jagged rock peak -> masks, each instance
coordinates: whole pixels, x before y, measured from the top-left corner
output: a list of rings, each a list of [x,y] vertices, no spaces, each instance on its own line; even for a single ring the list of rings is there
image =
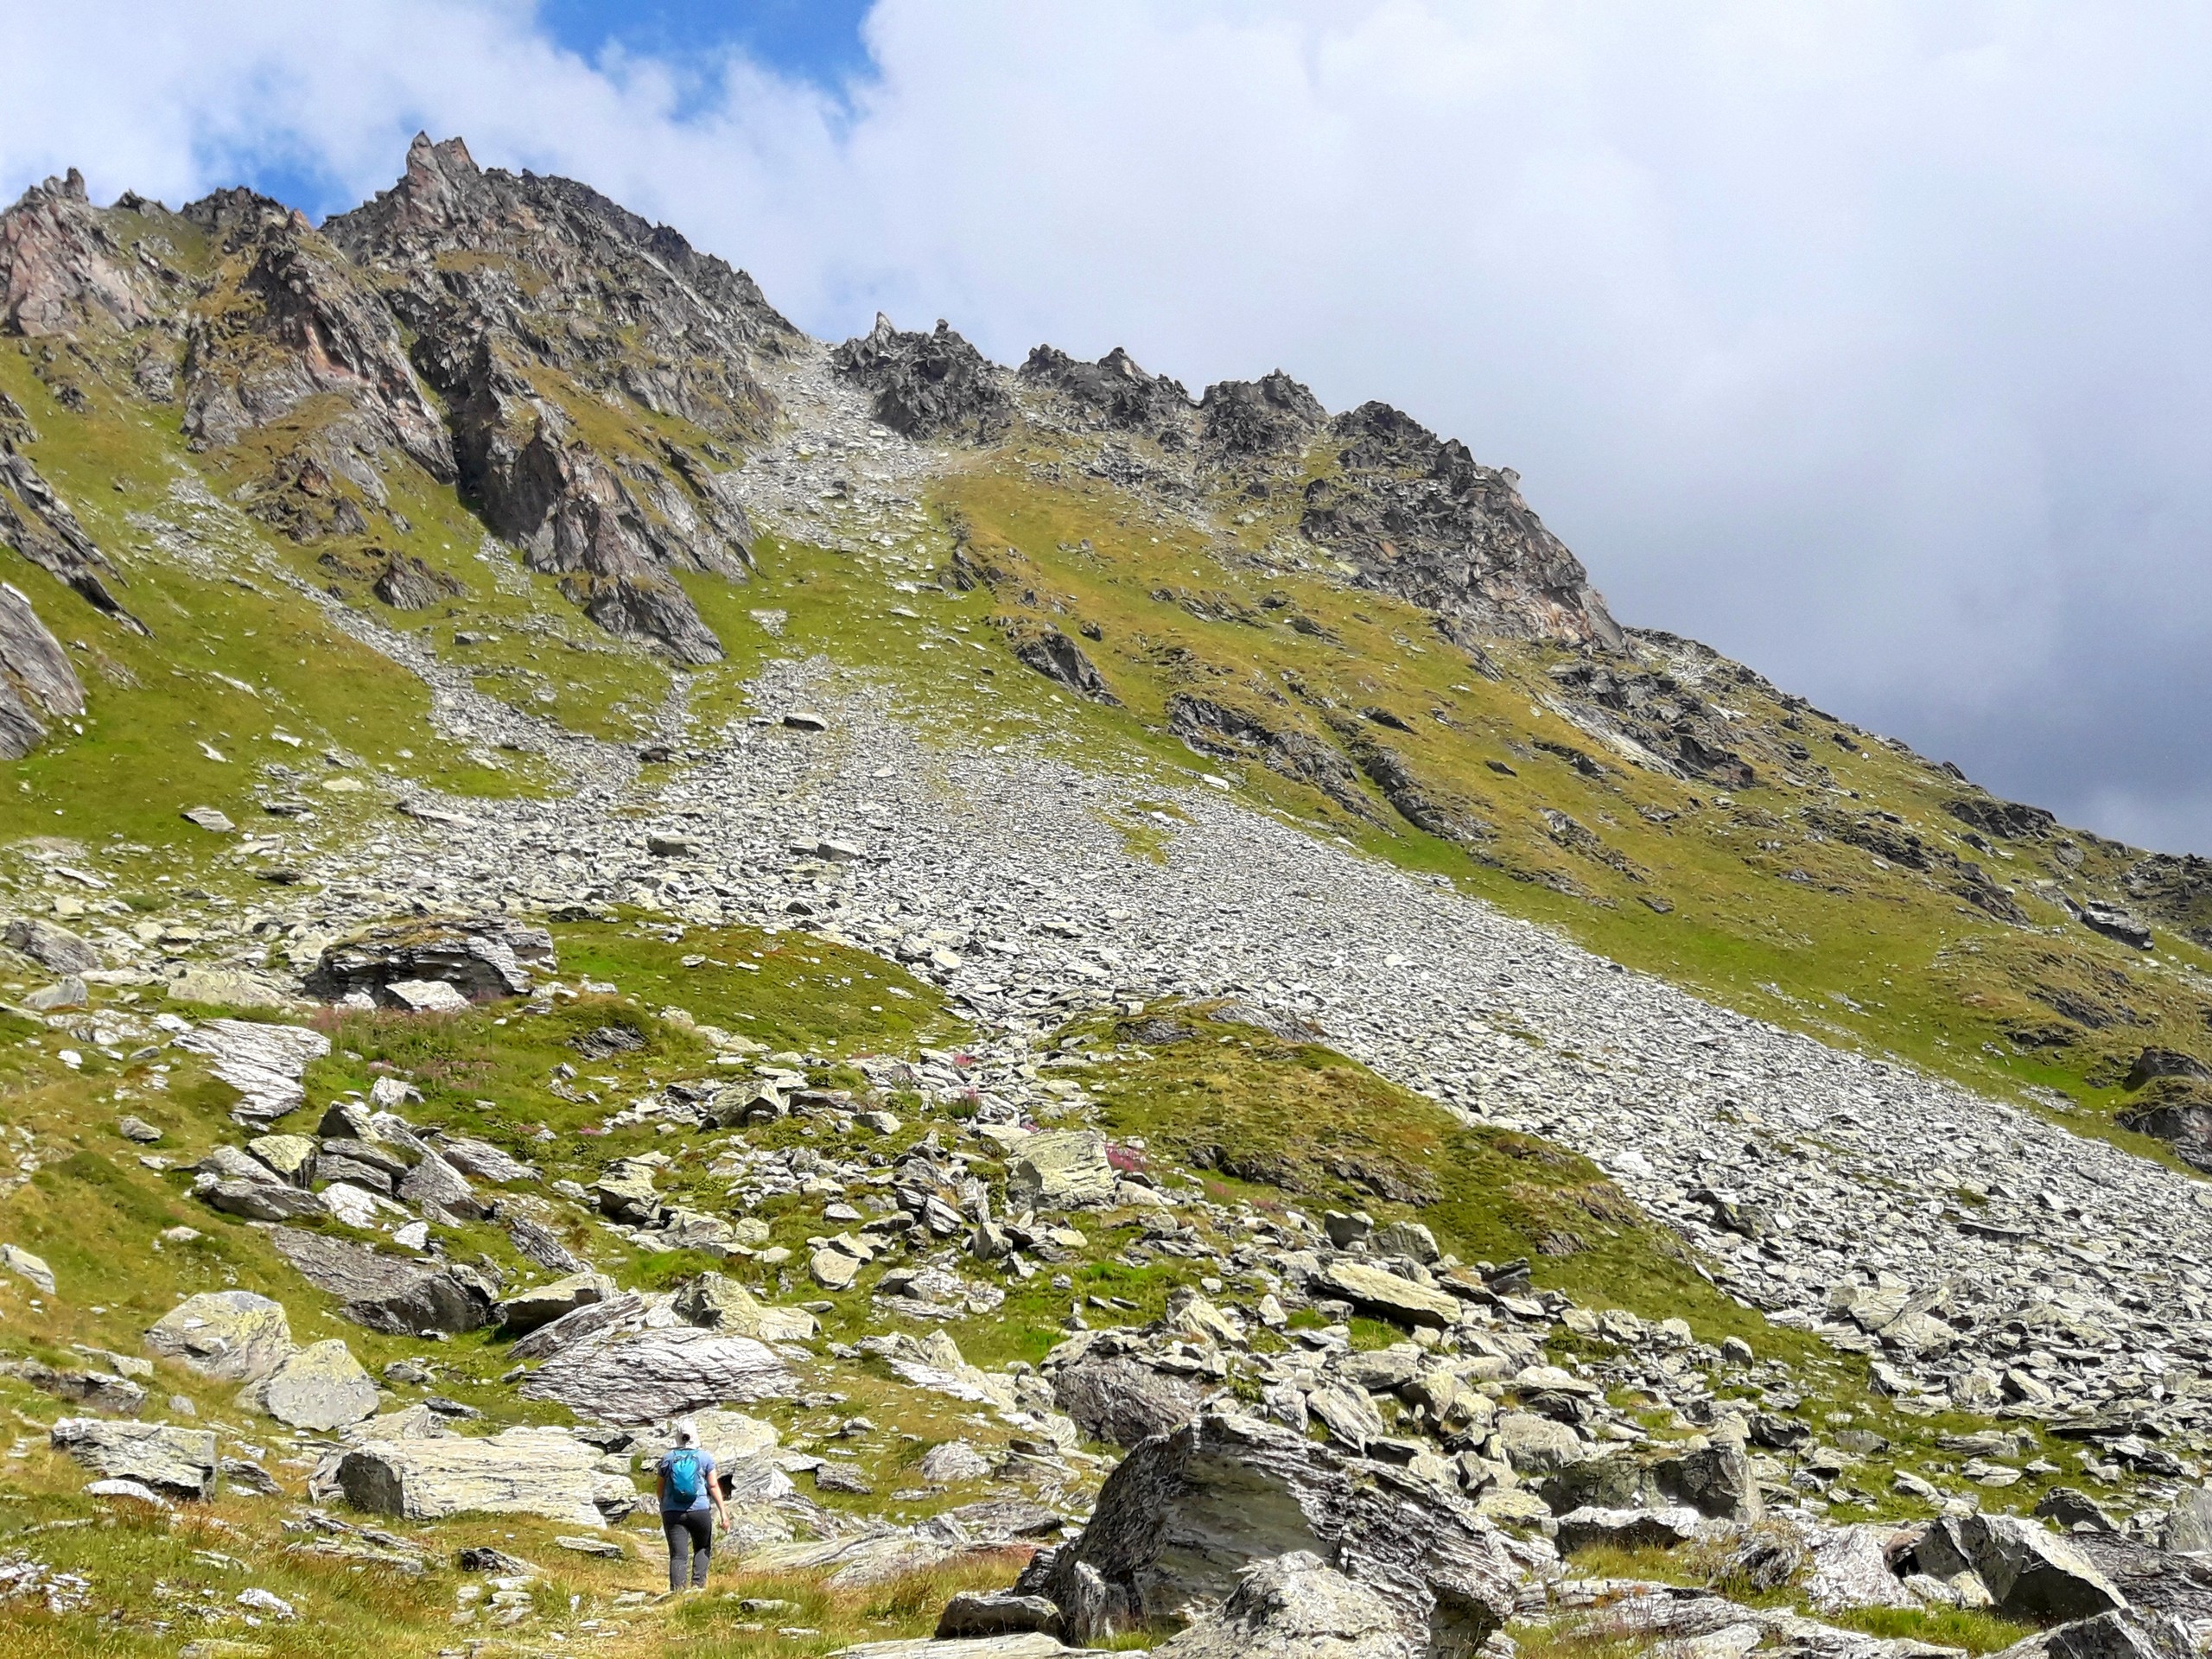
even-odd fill
[[[1389,404],[1372,400],[1328,422],[1328,437],[1338,443],[1336,470],[1307,484],[1300,527],[1304,537],[1356,569],[1359,582],[1473,623],[1484,632],[1622,650],[1625,639],[1577,558],[1541,522],[1519,493],[1517,473],[1478,464],[1462,442],[1441,439],[1418,421]]]
[[[1014,404],[1003,372],[940,318],[932,334],[899,331],[887,316],[879,312],[870,334],[847,340],[830,353],[833,368],[874,394],[875,418],[906,436],[944,439],[980,445],[995,442],[1010,427]]]
[[[634,213],[588,187],[563,177],[480,168],[460,137],[436,143],[417,133],[400,181],[362,207],[326,221],[323,231],[355,261],[400,269],[427,287],[426,258],[456,249],[504,257],[552,285],[536,296],[543,309],[572,300],[668,336],[714,336],[695,340],[694,349],[719,347],[742,359],[756,351],[784,352],[798,339],[798,331],[773,308],[749,275],[694,248],[679,232]],[[463,285],[478,300],[493,285],[480,276]]]
[[[1102,423],[1110,427],[1155,432],[1187,423],[1193,406],[1185,386],[1172,378],[1147,373],[1119,346],[1093,364],[1082,361],[1055,347],[1043,344],[1033,348],[1016,375],[1027,385],[1058,391]]]
[[[1255,382],[1224,381],[1208,386],[1200,402],[1201,423],[1208,445],[1229,455],[1254,457],[1274,455],[1300,448],[1324,424],[1327,413],[1308,388],[1278,369]]]
[[[50,179],[29,189],[0,219],[0,332],[37,337],[73,333],[98,325],[137,329],[156,320],[158,301],[145,273],[134,264],[89,201],[81,174],[73,167],[64,179]]]

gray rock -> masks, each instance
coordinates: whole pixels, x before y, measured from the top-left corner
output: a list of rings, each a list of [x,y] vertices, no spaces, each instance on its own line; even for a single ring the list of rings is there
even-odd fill
[[[2044,1630],[1999,1651],[1993,1659],[2191,1659],[2196,1649],[2185,1629],[2169,1618],[2113,1611]]]
[[[206,1020],[177,1038],[175,1046],[210,1058],[213,1074],[238,1090],[242,1097],[233,1114],[242,1121],[263,1123],[283,1116],[304,1103],[302,1077],[307,1065],[329,1053],[329,1039],[321,1033],[303,1027],[225,1019]]]
[[[435,1151],[422,1157],[398,1182],[397,1195],[401,1201],[418,1210],[428,1219],[449,1226],[462,1226],[483,1218],[488,1211],[461,1173]]]
[[[0,582],[0,759],[19,760],[31,753],[45,737],[46,728],[41,716],[68,718],[83,714],[86,706],[81,685],[62,647],[40,620],[29,599],[11,584]]]
[[[1554,1542],[1563,1554],[1599,1544],[1624,1548],[1672,1548],[1693,1540],[1702,1518],[1695,1510],[1682,1506],[1658,1510],[1595,1508],[1585,1506],[1559,1517]]]
[[[550,932],[499,916],[411,921],[372,928],[326,948],[306,982],[308,994],[330,1001],[359,991],[382,1001],[389,987],[407,981],[445,983],[469,1001],[527,995],[532,988],[532,974],[555,970],[555,950]]]
[[[1494,1424],[1494,1456],[1522,1476],[1554,1473],[1577,1464],[1586,1457],[1590,1447],[1571,1427],[1534,1414],[1516,1411],[1499,1414]],[[1634,1507],[1633,1503],[1614,1503],[1605,1507]],[[1579,1503],[1562,1507],[1581,1507]]]
[[[540,1515],[563,1523],[596,1528],[602,1523],[597,1503],[599,1450],[556,1428],[512,1428],[492,1438],[400,1438],[359,1446],[346,1452],[336,1465],[335,1478],[347,1502],[356,1509],[423,1522],[467,1512]]]
[[[988,1478],[992,1471],[992,1463],[974,1447],[964,1441],[954,1440],[931,1446],[918,1461],[918,1472],[925,1484],[933,1488],[943,1488]]]
[[[135,1116],[126,1114],[118,1121],[118,1130],[125,1138],[139,1144],[157,1144],[163,1137],[163,1132],[158,1128]]]
[[[1310,1552],[1294,1551],[1247,1567],[1240,1574],[1236,1589],[1217,1613],[1209,1614],[1154,1651],[1166,1659],[1419,1659],[1431,1650],[1427,1640],[1409,1638],[1398,1608],[1373,1591],[1328,1566]]]
[[[145,1345],[156,1355],[178,1359],[198,1373],[213,1379],[243,1382],[255,1382],[274,1371],[294,1350],[288,1319],[282,1305],[266,1297],[240,1289],[196,1294],[178,1305],[147,1331]]]
[[[2128,1606],[2126,1597],[2078,1545],[2029,1521],[2010,1516],[1947,1516],[1935,1523],[1911,1552],[1916,1568],[1945,1581],[1968,1569],[1978,1574],[1999,1615],[2047,1624],[2083,1619]]]
[[[1056,1553],[1038,1586],[1058,1605],[1071,1638],[1092,1642],[1159,1620],[1188,1618],[1229,1599],[1245,1567],[1300,1549],[1357,1576],[1395,1610],[1402,1631],[1423,1651],[1431,1643],[1478,1645],[1512,1612],[1518,1572],[1496,1529],[1462,1499],[1389,1465],[1344,1458],[1284,1428],[1230,1412],[1207,1410],[1177,1433],[1143,1441],[1109,1476],[1082,1535]]]
[[[313,1344],[291,1355],[253,1391],[269,1415],[294,1427],[327,1433],[375,1415],[379,1396],[373,1381],[341,1339],[333,1338]]]
[[[2177,1498],[2171,1510],[2163,1541],[2165,1549],[2179,1552],[2212,1552],[2212,1490],[2200,1484],[2185,1488]]]
[[[273,1180],[219,1179],[196,1191],[198,1196],[214,1210],[249,1220],[270,1223],[319,1218],[329,1213],[329,1205],[320,1195]]]
[[[204,830],[217,834],[231,834],[235,829],[235,825],[226,814],[211,806],[201,805],[182,810],[180,815],[184,820]]]
[[[645,1310],[643,1298],[635,1291],[620,1294],[598,1304],[582,1306],[548,1323],[515,1342],[508,1351],[510,1359],[522,1361],[541,1359],[577,1344],[597,1332],[642,1319]]]
[[[1121,701],[1112,691],[1084,651],[1058,628],[1025,622],[1009,622],[1005,632],[1016,660],[1084,699],[1108,706],[1119,707]]]
[[[538,1169],[485,1141],[467,1137],[439,1137],[435,1143],[435,1150],[462,1175],[500,1185],[538,1179]]]
[[[50,1432],[51,1445],[109,1478],[137,1481],[168,1495],[194,1499],[212,1497],[217,1479],[216,1436],[213,1432],[87,1418],[67,1418],[56,1422]]]
[[[58,974],[80,974],[99,967],[101,960],[96,950],[87,942],[59,925],[40,918],[23,918],[9,922],[3,938],[8,946]]]
[[[50,1267],[39,1255],[12,1243],[0,1244],[0,1268],[22,1278],[48,1295],[56,1294],[57,1284]]]
[[[1764,1513],[1759,1489],[1747,1454],[1740,1447],[1716,1442],[1706,1447],[1657,1459],[1649,1465],[1652,1485],[1664,1499],[1689,1506],[1706,1516],[1741,1522],[1757,1520]]]
[[[1054,1404],[1090,1439],[1128,1448],[1153,1435],[1171,1433],[1189,1421],[1203,1395],[1198,1389],[1181,1378],[1171,1376],[1125,1357],[1089,1360],[1062,1369],[1053,1381]]]
[[[312,1185],[319,1144],[309,1137],[294,1135],[269,1135],[257,1137],[248,1142],[247,1150],[281,1181],[302,1189]]]
[[[1061,1618],[1058,1608],[1048,1599],[1008,1592],[964,1592],[956,1594],[943,1609],[935,1633],[937,1641],[1039,1632],[1058,1638],[1061,1632]]]
[[[371,587],[377,598],[397,610],[423,612],[467,591],[459,582],[436,570],[416,556],[394,550]]]
[[[1014,404],[1002,371],[988,362],[966,340],[940,319],[933,334],[900,332],[880,313],[870,334],[845,341],[830,353],[832,368],[873,394],[874,417],[900,434],[917,439],[947,438],[979,446],[995,442],[1010,426]]]
[[[465,1332],[489,1324],[493,1319],[492,1287],[474,1269],[459,1266],[435,1268],[381,1254],[365,1246],[289,1229],[279,1229],[272,1237],[278,1252],[312,1283],[343,1301],[345,1316],[372,1330],[393,1335],[416,1335],[426,1331]]]
[[[1381,1268],[1342,1258],[1330,1265],[1315,1281],[1324,1294],[1347,1300],[1363,1313],[1405,1325],[1448,1328],[1458,1321],[1461,1309],[1457,1299],[1445,1292],[1421,1286]]]
[[[1067,1648],[1055,1636],[1038,1632],[983,1637],[948,1639],[912,1638],[859,1644],[839,1650],[831,1659],[1093,1659],[1094,1649]]]
[[[623,1159],[609,1166],[591,1185],[590,1192],[602,1212],[613,1219],[635,1225],[651,1225],[660,1218],[664,1207],[661,1196],[655,1188],[653,1166]]]
[[[461,1013],[470,1006],[467,997],[458,988],[442,981],[422,979],[393,980],[382,988],[382,1000],[386,1006],[411,1013]]]
[[[622,1334],[610,1332],[586,1339],[556,1354],[518,1385],[524,1397],[558,1402],[580,1413],[617,1423],[640,1423],[711,1405],[789,1397],[798,1390],[798,1379],[772,1350],[755,1339],[681,1327]]]
[[[76,1369],[58,1370],[36,1360],[8,1363],[5,1368],[41,1390],[87,1407],[106,1416],[136,1417],[143,1408],[147,1391],[137,1382],[115,1374]]]
[[[1106,1136],[1095,1130],[1047,1131],[1026,1137],[1018,1143],[1007,1159],[1007,1191],[1009,1211],[1075,1208],[1110,1203],[1115,1197],[1117,1178],[1108,1159]]]
[[[1920,1600],[1904,1585],[1893,1565],[1915,1541],[1916,1529],[1876,1522],[1856,1524],[1816,1533],[1810,1546],[1812,1569],[1802,1584],[1807,1604],[1815,1611],[1827,1613],[1862,1607],[1914,1607]]]
[[[1369,1247],[1372,1254],[1381,1257],[1404,1256],[1429,1266],[1440,1262],[1442,1254],[1430,1230],[1418,1222],[1401,1220],[1381,1228],[1371,1236]]]
[[[497,1308],[501,1330],[509,1334],[520,1335],[535,1331],[576,1310],[603,1302],[614,1292],[613,1282],[596,1274],[582,1272],[524,1290],[499,1302]]]
[[[671,1308],[685,1322],[703,1328],[770,1342],[809,1340],[819,1329],[814,1317],[802,1309],[764,1305],[741,1285],[720,1274],[709,1272],[701,1274],[677,1292]]]

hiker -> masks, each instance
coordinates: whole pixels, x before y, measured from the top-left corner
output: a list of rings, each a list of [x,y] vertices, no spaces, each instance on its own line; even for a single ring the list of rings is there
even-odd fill
[[[668,1547],[670,1594],[680,1593],[688,1581],[692,1588],[703,1588],[708,1580],[716,1516],[726,1532],[729,1525],[715,1459],[700,1446],[696,1425],[687,1421],[675,1425],[676,1446],[659,1459],[657,1465],[659,1506]]]

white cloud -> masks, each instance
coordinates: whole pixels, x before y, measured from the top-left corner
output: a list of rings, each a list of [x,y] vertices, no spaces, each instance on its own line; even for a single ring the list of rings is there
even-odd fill
[[[2164,6],[1310,3],[882,0],[868,29],[879,73],[842,100],[746,64],[584,63],[544,41],[523,4],[365,0],[340,8],[0,3],[17,71],[0,114],[0,181],[19,183],[74,162],[105,194],[130,186],[172,199],[284,157],[363,194],[390,181],[413,128],[464,132],[482,161],[572,173],[753,270],[775,300],[815,331],[842,335],[882,306],[909,324],[945,316],[1002,359],[1046,339],[1090,354],[1117,344],[1192,384],[1284,365],[1338,406],[1382,396],[1523,473],[1531,495],[1630,618],[1700,634],[1802,690],[1961,760],[1998,787],[2212,846],[2190,687],[2212,608],[2203,546],[2212,528],[2212,315],[2205,311],[2212,113],[2196,83],[2212,17]]]

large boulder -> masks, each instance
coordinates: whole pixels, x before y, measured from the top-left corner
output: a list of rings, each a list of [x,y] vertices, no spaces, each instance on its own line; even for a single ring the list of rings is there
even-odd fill
[[[1969,1569],[1979,1574],[1999,1615],[2047,1624],[2085,1619],[2129,1606],[2123,1593],[2076,1542],[2018,1516],[1973,1515],[1945,1517],[1934,1524],[1914,1548],[1911,1557],[1917,1570],[1946,1581]]]
[[[2192,1659],[2196,1650],[2185,1629],[2171,1619],[2153,1615],[2146,1617],[2115,1611],[2042,1630],[2000,1651],[1993,1659]]]
[[[54,923],[39,918],[24,918],[9,922],[3,938],[8,946],[57,974],[80,974],[101,966],[98,951],[84,939]]]
[[[194,1188],[197,1195],[214,1210],[250,1221],[273,1223],[317,1219],[331,1213],[331,1204],[321,1195],[270,1179],[218,1179],[207,1182],[205,1178]]]
[[[1347,1300],[1363,1313],[1403,1325],[1446,1328],[1457,1323],[1462,1309],[1458,1300],[1447,1293],[1418,1284],[1381,1268],[1341,1259],[1331,1264],[1314,1282],[1323,1294]]]
[[[521,925],[504,916],[461,918],[423,918],[375,927],[327,947],[305,982],[308,994],[332,1001],[359,992],[383,1003],[394,1003],[389,988],[396,983],[428,981],[445,983],[472,1001],[527,995],[532,988],[532,972],[551,972],[556,966],[553,940],[547,930]]]
[[[517,1339],[509,1351],[509,1357],[518,1362],[540,1360],[580,1343],[588,1337],[642,1319],[645,1313],[644,1298],[636,1291],[628,1291],[596,1303],[583,1305]]]
[[[420,1158],[398,1181],[397,1198],[429,1219],[448,1226],[462,1226],[485,1217],[489,1208],[477,1197],[467,1179],[440,1154],[431,1150]]]
[[[343,1301],[345,1316],[371,1329],[391,1335],[416,1335],[431,1330],[458,1333],[490,1324],[494,1317],[493,1287],[473,1268],[459,1265],[439,1268],[381,1254],[365,1246],[289,1229],[279,1229],[273,1236],[277,1250],[310,1282]]]
[[[679,1328],[632,1332],[605,1332],[556,1353],[522,1382],[518,1390],[527,1398],[556,1401],[578,1413],[615,1423],[639,1424],[712,1405],[787,1397],[798,1391],[798,1379],[775,1351],[758,1340],[698,1329]]]
[[[145,1344],[156,1355],[178,1359],[189,1368],[212,1379],[244,1382],[255,1382],[274,1371],[294,1351],[286,1311],[278,1302],[249,1291],[228,1290],[196,1294],[178,1305],[146,1332]]]
[[[257,1129],[296,1109],[304,1103],[303,1071],[311,1062],[329,1054],[331,1042],[323,1033],[302,1026],[216,1018],[200,1023],[177,1037],[174,1046],[207,1057],[215,1077],[237,1090],[241,1097],[232,1110],[234,1119]]]
[[[1023,1138],[1013,1149],[1007,1160],[1007,1200],[1010,1211],[1073,1208],[1109,1204],[1115,1198],[1117,1177],[1108,1158],[1106,1136],[1094,1129],[1043,1132]]]
[[[742,1285],[720,1274],[709,1272],[700,1274],[676,1294],[671,1310],[689,1324],[734,1335],[754,1338],[764,1342],[806,1341],[818,1333],[816,1317],[802,1309],[764,1305]]]
[[[311,1344],[290,1356],[264,1381],[252,1389],[257,1403],[270,1416],[294,1427],[327,1433],[373,1416],[378,1403],[378,1392],[373,1382],[342,1339],[331,1338]]]
[[[1090,1438],[1127,1448],[1154,1435],[1171,1433],[1189,1421],[1204,1395],[1193,1384],[1124,1357],[1091,1359],[1063,1369],[1054,1380],[1054,1404]]]
[[[600,1527],[598,1449],[558,1429],[512,1428],[491,1437],[395,1438],[359,1446],[340,1459],[334,1477],[348,1503],[359,1509],[420,1522],[469,1511],[539,1515],[569,1525]]]
[[[85,1418],[67,1418],[55,1423],[49,1433],[51,1444],[109,1479],[134,1480],[159,1492],[196,1500],[212,1497],[217,1477],[216,1436],[213,1431]]]
[[[1588,1506],[1614,1509],[1660,1509],[1683,1505],[1711,1518],[1746,1523],[1764,1516],[1763,1503],[1747,1453],[1733,1445],[1715,1444],[1653,1457],[1618,1451],[1594,1455],[1579,1455],[1554,1464],[1540,1487],[1541,1495],[1557,1514]],[[1499,1436],[1506,1460],[1522,1474],[1541,1471],[1546,1457],[1526,1448],[1528,1439],[1543,1433],[1524,1413],[1499,1418]],[[1520,1439],[1508,1440],[1507,1425],[1513,1425]]]
[[[1048,1599],[1010,1591],[994,1592],[963,1592],[954,1595],[943,1610],[935,1632],[936,1643],[969,1644],[980,1639],[1038,1632],[1057,1638],[1062,1627],[1058,1609]]]
[[[1207,1410],[1174,1433],[1143,1441],[1109,1476],[1084,1532],[1020,1589],[1046,1593],[1060,1608],[1069,1639],[1091,1643],[1160,1622],[1194,1620],[1222,1606],[1236,1592],[1245,1567],[1299,1550],[1310,1553],[1382,1599],[1415,1651],[1478,1646],[1513,1611],[1518,1570],[1501,1535],[1462,1497],[1392,1465],[1346,1457],[1280,1427],[1227,1410]]]
[[[1332,1568],[1313,1554],[1301,1550],[1257,1563],[1243,1571],[1236,1589],[1219,1611],[1191,1626],[1154,1651],[1164,1659],[1418,1659],[1428,1648],[1410,1640],[1394,1606],[1374,1591]]]
[[[535,1331],[576,1310],[605,1301],[615,1287],[601,1274],[588,1272],[570,1274],[538,1286],[530,1287],[500,1300],[496,1306],[503,1332],[517,1336]]]

